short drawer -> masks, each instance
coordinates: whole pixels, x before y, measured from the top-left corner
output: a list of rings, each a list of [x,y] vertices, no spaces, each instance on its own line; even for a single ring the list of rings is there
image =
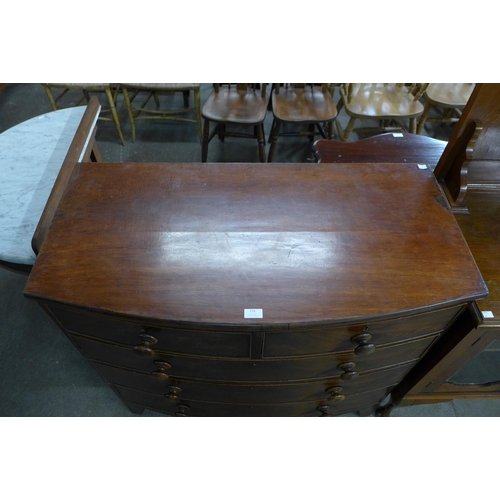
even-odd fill
[[[271,331],[265,333],[264,357],[276,357],[308,355],[349,350],[354,350],[357,355],[371,353],[374,348],[426,335],[443,331],[460,310],[462,306],[458,306],[394,320],[352,325],[341,327],[335,327],[330,325],[310,327],[302,329],[296,329],[292,328],[288,331]],[[374,345],[371,349],[366,347],[370,344]]]
[[[94,362],[94,366],[109,383],[156,394],[161,395],[173,401],[185,399],[192,401],[204,401],[224,403],[253,404],[272,404],[319,400],[327,398],[329,404],[333,407],[356,394],[382,388],[395,386],[413,365],[411,363],[385,370],[369,373],[361,373],[359,377],[347,383],[338,377],[321,381],[287,384],[238,384],[197,382],[154,376],[148,373],[134,371]]]
[[[109,341],[137,348],[147,354],[150,349],[156,349],[175,353],[240,358],[250,358],[251,332],[226,332],[153,327],[132,322],[110,319],[104,316],[84,313],[62,307],[50,306],[49,310],[67,332],[87,335],[97,339]]]
[[[140,356],[131,348],[95,341],[87,338],[70,335],[70,337],[84,354],[91,360],[151,373],[161,371],[171,377],[201,380],[240,382],[259,381],[282,382],[315,378],[320,379],[338,376],[347,381],[353,380],[357,373],[391,366],[418,359],[433,341],[436,337],[426,337],[394,346],[378,349],[372,356],[357,358],[352,352],[343,354],[314,357],[252,360],[247,359],[202,358],[173,355],[155,350],[153,357],[147,358]]]
[[[114,387],[124,400],[139,406],[162,412],[179,416],[208,417],[267,417],[320,416],[330,414],[340,414],[377,404],[388,394],[388,388],[355,395],[350,400],[346,400],[333,408],[329,405],[327,401],[322,399],[315,401],[293,403],[271,404],[231,404],[183,400],[173,401],[160,395],[147,393],[124,387],[116,386]]]

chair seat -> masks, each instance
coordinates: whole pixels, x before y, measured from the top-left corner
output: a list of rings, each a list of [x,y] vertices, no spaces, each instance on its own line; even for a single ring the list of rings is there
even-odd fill
[[[294,87],[284,87],[279,90],[279,95],[273,90],[272,99],[272,107],[274,115],[277,119],[282,121],[300,123],[328,121],[334,119],[337,115],[337,109],[330,94],[321,90],[321,88],[315,87],[298,88]]]
[[[467,103],[474,88],[475,84],[469,83],[458,83],[454,84],[446,83],[430,83],[425,92],[425,97],[427,101],[436,106],[446,107],[463,108]]]
[[[202,116],[210,121],[240,124],[257,124],[264,120],[267,110],[267,106],[266,99],[259,94],[249,90],[238,90],[235,88],[221,88],[218,92],[214,92],[210,94],[205,103],[202,110]]]
[[[199,83],[123,83],[120,85],[124,85],[136,88],[140,88],[146,90],[159,90],[157,91],[166,90],[171,90],[194,89],[198,88],[202,85]]]
[[[46,85],[55,86],[60,86],[70,88],[76,88],[80,89],[81,88],[100,87],[109,86],[113,86],[113,84],[107,83],[50,83]]]
[[[397,86],[397,84],[364,83],[362,84],[355,84],[349,101],[343,89],[341,89],[342,98],[344,102],[345,108],[349,115],[359,118],[396,118],[404,116],[406,118],[416,117],[423,113],[424,107],[419,101],[414,101],[414,96],[407,91],[406,87]]]

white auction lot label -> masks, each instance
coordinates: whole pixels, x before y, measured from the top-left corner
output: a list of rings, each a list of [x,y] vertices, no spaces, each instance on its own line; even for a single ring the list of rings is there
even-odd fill
[[[263,318],[263,309],[244,309],[244,318]]]

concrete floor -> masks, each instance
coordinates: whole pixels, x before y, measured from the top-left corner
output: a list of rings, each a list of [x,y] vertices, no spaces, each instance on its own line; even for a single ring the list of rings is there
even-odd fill
[[[24,298],[23,291],[27,277],[0,269],[0,416],[121,416],[134,417],[115,395],[100,376],[80,354],[37,304]],[[201,160],[201,148],[194,123],[145,121],[137,123],[137,140],[132,144],[128,119],[121,109],[125,145],[121,145],[113,122],[98,122],[97,141],[104,161],[175,161],[192,162]],[[0,94],[0,132],[30,118],[52,110],[44,90],[40,84],[9,84]],[[394,409],[392,417],[443,417],[500,416],[500,399],[485,400],[455,400],[454,402]],[[259,161],[256,141],[228,138],[223,142],[214,139],[210,145],[208,161],[215,162]],[[480,378],[473,381],[484,382],[500,379],[499,348],[492,345],[492,350],[483,353],[458,375],[457,381],[472,375]],[[306,162],[312,157],[310,142],[305,138],[279,138],[275,162]],[[424,133],[445,140],[449,137],[451,126],[428,126]],[[211,90],[211,84],[202,84],[202,105]],[[271,130],[272,114],[268,113],[265,124],[266,135]],[[164,416],[156,412],[145,411],[143,417]],[[338,117],[345,126],[347,119],[344,111]],[[73,96],[68,96],[67,105],[75,102]],[[360,137],[353,135],[352,140]]]

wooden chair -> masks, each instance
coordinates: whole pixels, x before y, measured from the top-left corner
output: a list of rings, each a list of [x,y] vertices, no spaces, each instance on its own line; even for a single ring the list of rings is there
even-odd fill
[[[136,133],[135,121],[140,120],[164,120],[190,122],[197,124],[197,129],[200,142],[202,138],[202,132],[200,107],[200,83],[121,83],[121,87],[131,126],[132,134],[132,141],[135,141]],[[184,107],[178,108],[160,109],[159,95],[171,95],[179,92],[183,94],[183,103]],[[194,98],[193,108],[189,106],[189,94],[193,90]],[[140,94],[145,95],[140,104],[136,105],[134,101]],[[156,105],[154,108],[148,105],[152,97]],[[194,114],[195,119],[179,115]]]
[[[268,158],[269,163],[273,161],[278,137],[283,136],[308,136],[312,142],[317,128],[323,138],[333,138],[333,123],[337,116],[337,109],[334,103],[332,96],[328,91],[329,85],[325,83],[321,84],[301,84],[277,84],[272,92],[271,102],[273,115],[273,124],[269,139],[270,147]],[[280,131],[282,124],[300,125],[301,126],[308,125],[308,131],[288,132],[284,133]]]
[[[260,162],[266,162],[264,127],[263,123],[267,112],[266,90],[267,84],[249,84],[245,83],[233,84],[222,84],[215,83],[213,92],[209,96],[202,109],[202,115],[204,122],[202,149],[202,162],[206,162],[208,154],[208,145],[216,134],[222,141],[225,136],[255,138],[258,142]],[[253,134],[239,132],[227,129],[228,124],[232,129],[234,125],[253,127]],[[217,124],[210,133],[210,122]]]
[[[339,120],[336,121],[339,135],[342,141],[347,141],[354,130],[356,120],[362,119],[379,120],[378,132],[383,131],[397,130],[401,131],[403,127],[399,124],[395,126],[390,125],[395,120],[409,119],[409,125],[408,129],[410,133],[416,133],[417,118],[423,113],[424,107],[419,101],[427,84],[422,85],[416,84],[409,85],[390,83],[349,83],[340,85],[340,93],[341,97],[337,106],[339,111],[344,108],[350,119],[346,128],[342,130]],[[358,128],[355,132],[372,132],[374,128]]]
[[[369,163],[373,162],[423,164],[434,170],[448,142],[408,133],[386,133],[351,142],[343,142],[332,139],[328,140],[322,139],[315,142],[312,150],[319,163]]]
[[[73,101],[72,106],[79,106],[83,101],[90,102],[91,95],[105,93],[110,108],[102,109],[99,118],[101,120],[113,121],[122,144],[125,144],[121,128],[120,121],[116,107],[117,99],[120,90],[117,85],[106,83],[42,83],[54,111],[63,107],[60,103],[69,91],[79,91],[83,94],[79,100]],[[111,113],[111,117],[102,116],[102,113]],[[54,89],[59,91],[55,96]]]
[[[470,97],[475,85],[471,83],[430,83],[423,94],[426,101],[424,110],[418,121],[417,132],[419,135],[427,122],[440,123],[453,123],[458,122],[462,112]],[[428,117],[432,108],[438,108],[442,109],[440,117]]]

